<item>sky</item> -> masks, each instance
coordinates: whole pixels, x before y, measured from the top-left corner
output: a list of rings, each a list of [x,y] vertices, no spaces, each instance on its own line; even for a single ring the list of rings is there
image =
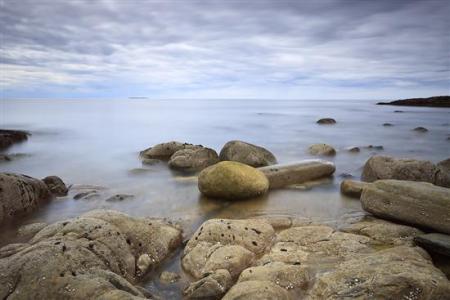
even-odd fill
[[[292,1],[278,0],[192,1],[176,0],[160,1],[126,0],[0,0],[0,98],[46,98],[113,99],[139,96],[160,99],[226,99],[395,99],[450,94],[450,0],[302,0]]]

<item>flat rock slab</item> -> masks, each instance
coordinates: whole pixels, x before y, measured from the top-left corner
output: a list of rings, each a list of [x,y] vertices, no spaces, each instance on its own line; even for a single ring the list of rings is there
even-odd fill
[[[442,254],[446,256],[450,257],[450,236],[445,234],[435,233],[431,233],[429,234],[425,234],[418,236],[414,238],[414,242],[418,245],[428,250]]]
[[[287,164],[281,164],[259,168],[257,168],[265,174],[269,181],[269,189],[275,189],[285,187],[290,185],[302,183],[324,177],[331,176],[335,170],[334,164],[330,162],[322,160],[306,160],[295,163]]]

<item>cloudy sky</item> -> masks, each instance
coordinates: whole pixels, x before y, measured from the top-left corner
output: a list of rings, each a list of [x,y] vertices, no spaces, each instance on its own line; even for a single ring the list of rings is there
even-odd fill
[[[146,96],[152,98],[240,98],[289,99],[394,99],[406,97],[450,94],[450,1],[446,0],[305,0],[289,1],[281,0],[189,1],[179,0],[157,1],[131,0],[0,0],[0,85],[2,98],[124,98],[131,96]]]

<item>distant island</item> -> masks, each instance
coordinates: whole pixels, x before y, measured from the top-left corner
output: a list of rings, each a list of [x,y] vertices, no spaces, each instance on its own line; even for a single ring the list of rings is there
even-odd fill
[[[380,102],[376,104],[378,105],[387,105],[408,106],[416,106],[437,107],[449,107],[450,109],[450,96],[433,96],[435,97],[423,98],[413,98],[409,99],[397,100],[389,102]]]
[[[148,97],[140,96],[131,96],[133,97],[128,97],[128,99],[148,99]]]

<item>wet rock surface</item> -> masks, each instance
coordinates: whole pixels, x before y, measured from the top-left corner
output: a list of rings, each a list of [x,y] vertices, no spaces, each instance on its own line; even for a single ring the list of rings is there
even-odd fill
[[[22,142],[27,140],[30,133],[26,132],[27,131],[15,130],[10,130],[0,129],[0,150],[3,150],[8,148],[14,144],[17,143]]]
[[[431,228],[439,232],[450,233],[450,189],[437,186],[424,182],[419,182],[395,180],[379,180],[364,189],[361,197],[361,201],[363,209],[379,217],[389,219],[396,220],[410,224]]]
[[[313,144],[308,148],[308,152],[312,155],[330,156],[334,156],[336,154],[336,150],[331,146],[326,144]]]
[[[414,237],[414,242],[418,245],[432,252],[439,253],[444,255],[450,258],[450,236],[445,234],[435,233],[428,233],[430,234],[425,234]]]
[[[269,182],[265,175],[259,170],[244,164],[238,162],[228,161],[222,161],[205,169],[199,174],[198,181],[198,187],[201,193],[207,197],[231,200],[236,200],[255,197],[265,194],[269,187]]]
[[[280,188],[295,184],[303,183],[308,181],[330,176],[334,173],[335,167],[333,163],[321,160],[309,160],[296,163],[284,164],[270,166],[259,168],[260,171],[263,172],[269,181],[269,189],[275,189]]]
[[[7,299],[147,299],[142,290],[134,285],[142,276],[168,256],[171,251],[181,243],[181,231],[160,220],[154,219],[139,219],[130,217],[124,214],[112,211],[96,210],[83,215],[77,218],[55,223],[42,229],[27,243],[0,249],[0,298]],[[141,267],[142,257],[148,257],[148,263]]]
[[[230,141],[225,144],[220,152],[219,156],[221,161],[234,161],[242,163],[254,167],[261,167],[276,164],[277,161],[274,155],[268,150],[262,147],[241,141]]]
[[[193,148],[183,149],[176,151],[170,158],[168,164],[170,168],[175,170],[189,172],[193,172],[200,171],[207,167],[211,166],[219,161],[219,157],[215,150],[208,148],[199,146]]]
[[[365,187],[371,184],[369,183],[346,179],[341,182],[340,189],[341,193],[350,197],[357,198],[359,199],[362,193],[364,187]]]

